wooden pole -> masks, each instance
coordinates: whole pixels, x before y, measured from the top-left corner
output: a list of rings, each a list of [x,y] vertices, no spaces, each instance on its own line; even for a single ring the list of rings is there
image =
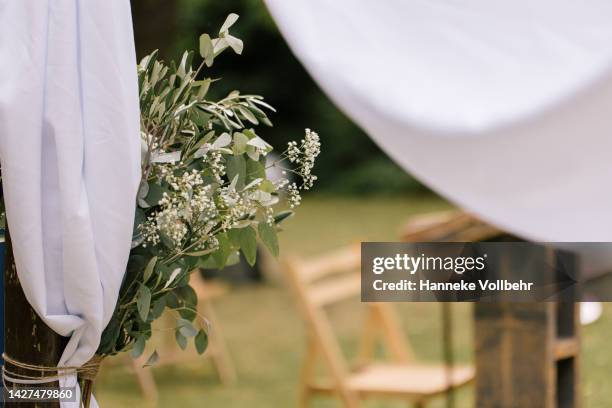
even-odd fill
[[[503,408],[526,407],[557,408],[580,408],[580,397],[579,374],[580,340],[579,303],[565,303],[543,302],[539,303],[476,303],[475,308],[476,406],[480,408]],[[569,267],[576,271],[577,262],[575,257]]]
[[[5,348],[5,353],[14,360],[29,364],[47,366],[56,366],[67,342],[67,338],[62,337],[49,328],[39,317],[29,304],[21,287],[18,277],[9,234],[7,226],[6,233],[6,251],[4,271],[4,310],[5,326],[4,330]],[[59,402],[17,402],[5,405],[17,408],[50,407],[59,408]],[[18,374],[35,375],[32,371],[21,369],[17,367],[10,367]],[[46,384],[45,387],[58,387],[58,382],[50,384]],[[46,373],[40,373],[41,377]]]

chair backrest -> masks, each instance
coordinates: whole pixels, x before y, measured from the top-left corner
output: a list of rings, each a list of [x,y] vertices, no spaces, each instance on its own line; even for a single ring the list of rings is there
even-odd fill
[[[445,242],[465,242],[480,241],[492,238],[501,234],[500,230],[482,221],[470,214],[460,210],[431,213],[413,216],[404,224],[402,231],[402,240],[409,242],[430,242],[434,241]]]
[[[285,272],[295,292],[297,300],[307,322],[311,339],[331,370],[336,381],[342,382],[348,372],[348,367],[327,315],[326,306],[351,298],[358,298],[361,289],[360,268],[360,248],[358,244],[342,248],[308,259],[288,257],[285,262]],[[376,335],[380,333],[383,343],[396,361],[407,361],[411,354],[406,340],[390,305],[379,303],[371,303],[367,305],[368,312],[358,358],[358,362],[363,364],[371,357]]]
[[[360,269],[360,248],[358,244],[334,250],[318,256],[306,259],[293,256],[285,259],[284,268],[308,325],[310,338],[330,368],[335,381],[342,386],[348,372],[348,365],[342,353],[324,307],[352,297],[359,297],[361,288]],[[435,241],[469,241],[499,234],[498,230],[461,211],[447,212],[413,216],[403,228],[403,240],[412,242]],[[383,344],[395,361],[406,362],[412,358],[411,350],[391,303],[367,303],[368,314],[359,351],[358,362],[365,363],[371,358],[377,333],[381,335]]]

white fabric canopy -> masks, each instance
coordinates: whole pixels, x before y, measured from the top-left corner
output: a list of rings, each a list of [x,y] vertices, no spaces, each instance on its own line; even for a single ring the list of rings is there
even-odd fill
[[[570,0],[525,0],[503,1],[477,0],[333,0],[266,0],[269,10],[296,55],[327,94],[399,164],[436,191],[488,221],[525,238],[543,241],[612,241],[612,23],[612,2],[601,0],[578,2]]]
[[[0,155],[7,214],[19,278],[29,302],[48,325],[60,335],[71,336],[59,365],[79,366],[89,360],[97,349],[102,331],[113,313],[129,254],[135,208],[135,197],[140,178],[140,149],[138,95],[130,5],[128,0],[85,1],[65,0],[0,0]],[[76,379],[71,377],[63,385],[72,385]]]

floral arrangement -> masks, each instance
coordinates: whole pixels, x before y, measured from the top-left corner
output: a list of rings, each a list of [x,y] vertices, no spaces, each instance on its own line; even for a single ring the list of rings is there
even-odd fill
[[[114,314],[102,336],[97,355],[103,357],[130,350],[133,357],[140,357],[152,333],[152,324],[167,308],[176,312],[175,339],[183,350],[192,339],[199,354],[206,350],[208,326],[205,318],[196,312],[197,297],[189,282],[189,273],[198,267],[219,268],[238,261],[238,250],[251,265],[255,263],[259,239],[275,257],[279,251],[277,228],[293,212],[277,210],[282,206],[281,196],[286,195],[290,209],[300,204],[300,190],[311,188],[317,177],[311,173],[320,149],[319,135],[307,129],[301,142],[290,142],[286,150],[270,161],[272,147],[259,136],[254,127],[259,125],[272,126],[267,113],[275,110],[258,95],[244,95],[235,90],[219,101],[207,100],[207,93],[214,80],[210,78],[198,79],[202,70],[212,65],[216,57],[228,48],[240,55],[243,48],[243,42],[230,34],[229,30],[239,17],[231,13],[222,26],[216,39],[205,34],[200,37],[199,51],[203,61],[195,70],[192,66],[194,52],[185,52],[179,63],[166,64],[158,59],[156,51],[142,59],[138,67],[140,94],[142,151],[142,181],[139,189],[132,246],[126,274]],[[283,177],[273,180],[267,177],[266,170],[271,167],[281,167]],[[155,351],[148,359],[147,364],[153,364],[158,357]],[[290,182],[289,173],[300,182]]]

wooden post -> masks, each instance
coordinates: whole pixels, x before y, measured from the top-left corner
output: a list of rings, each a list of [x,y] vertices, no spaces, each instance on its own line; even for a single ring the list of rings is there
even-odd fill
[[[62,337],[49,328],[38,316],[29,304],[21,287],[17,274],[8,227],[6,233],[6,250],[4,276],[4,308],[5,326],[4,330],[5,352],[11,358],[24,363],[47,366],[56,366],[67,342],[67,338]],[[59,407],[59,402],[48,403],[26,402],[11,403],[9,407],[21,408],[44,407]],[[33,376],[37,373],[15,367],[10,367],[18,374]],[[59,386],[55,384],[45,384],[45,387]]]
[[[503,408],[526,407],[549,408],[580,408],[579,375],[580,325],[578,303],[544,303],[476,303],[475,308],[476,370],[476,406],[480,408]],[[569,267],[576,267],[577,263],[573,261]]]

